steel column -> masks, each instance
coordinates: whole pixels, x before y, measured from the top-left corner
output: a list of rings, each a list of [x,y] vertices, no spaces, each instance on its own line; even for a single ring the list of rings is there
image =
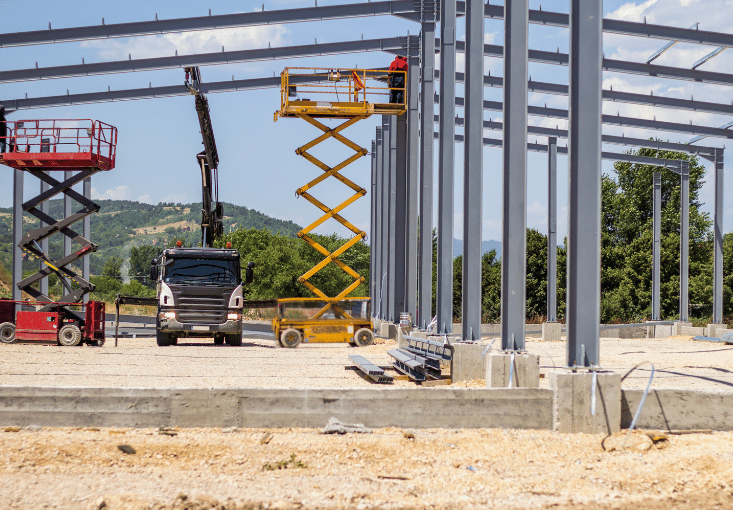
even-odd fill
[[[22,252],[19,245],[23,237],[23,201],[24,171],[15,169],[13,179],[13,229],[12,262],[13,268],[12,295],[12,299],[18,301],[22,299],[22,293],[18,287],[18,283],[23,280],[22,261]]]
[[[370,193],[370,228],[369,232],[370,254],[370,267],[369,290],[369,294],[371,301],[371,316],[374,316],[375,297],[376,293],[375,266],[375,239],[377,234],[375,224],[376,207],[375,202],[377,194],[376,183],[376,141],[372,140],[370,153],[371,159],[370,174],[371,178]]]
[[[405,252],[406,240],[407,174],[406,131],[406,115],[390,116],[394,130],[393,137],[395,144],[394,178],[395,188],[395,210],[394,247],[393,251],[394,255],[394,299],[392,312],[395,321],[399,321],[400,313],[405,312],[405,266],[406,256]]]
[[[408,202],[406,226],[407,230],[406,243],[406,278],[407,282],[405,310],[411,313],[413,320],[417,320],[418,302],[418,197],[419,173],[419,56],[408,56],[407,95],[407,120],[408,180],[407,184]]]
[[[528,60],[528,0],[513,0],[505,5],[504,83],[503,94],[504,127],[503,146],[503,208],[501,276],[501,341],[503,350],[525,350],[526,299],[526,226],[527,122],[528,101],[527,92]]]
[[[82,277],[84,280],[89,281],[90,275],[90,262],[91,256],[87,256],[82,259]],[[91,242],[91,216],[86,216],[83,220],[83,237]],[[91,200],[91,176],[83,181],[83,187],[82,191],[85,198]],[[89,294],[85,294],[83,297],[83,302],[86,303],[89,301]]]
[[[661,172],[653,172],[653,235],[652,280],[652,321],[660,321],[660,276],[661,242]]]
[[[39,291],[44,295],[48,296],[49,288],[49,281],[48,277],[45,277],[39,281]],[[45,253],[49,253],[49,241],[47,237],[41,241],[41,248]],[[49,201],[44,201],[40,206],[41,212],[48,215],[49,213]],[[40,181],[40,193],[43,193],[50,189],[50,185],[44,181]],[[43,269],[47,266],[41,261],[39,261],[39,269]],[[41,221],[41,227],[48,225],[45,222]],[[83,236],[88,239],[86,234]],[[84,279],[88,279],[88,277]]]
[[[466,0],[466,53],[465,104],[464,185],[463,223],[462,305],[462,338],[471,341],[481,339],[481,251],[482,229],[483,117],[483,79],[484,69],[483,54],[484,20],[483,13],[484,7],[483,0]]]
[[[603,0],[570,0],[570,81],[569,146],[569,206],[567,312],[568,340],[567,365],[585,367],[599,365],[600,277],[601,154],[601,110],[602,16]]]
[[[373,277],[375,282],[375,292],[372,298],[372,315],[381,319],[381,302],[383,291],[382,273],[383,273],[382,257],[383,241],[384,233],[382,227],[383,210],[382,206],[383,184],[382,180],[383,168],[383,156],[382,129],[379,125],[376,129],[375,179],[376,181],[376,189],[374,198],[375,206],[374,220],[375,222],[375,234],[372,240],[371,254],[375,262],[375,273]]]
[[[391,269],[389,266],[389,243],[390,239],[389,230],[389,178],[390,174],[389,143],[389,123],[388,116],[382,115],[382,185],[381,192],[382,198],[381,202],[382,218],[381,240],[382,244],[381,255],[381,273],[382,290],[380,296],[380,319],[388,320],[388,298],[389,294],[388,279],[388,274]]]
[[[557,138],[549,136],[548,141],[548,231],[547,264],[547,322],[557,322],[557,234],[556,230],[557,218]]]
[[[723,314],[723,241],[724,237],[723,230],[724,200],[724,149],[716,149],[714,163],[715,167],[714,180],[715,184],[714,221],[714,244],[713,305],[713,323],[717,324],[722,322]]]
[[[454,197],[455,123],[455,80],[456,62],[455,43],[456,21],[456,0],[441,0],[441,28],[440,61],[441,68],[440,87],[440,97],[444,98],[439,105],[440,124],[439,133],[438,213],[437,278],[436,300],[437,310],[437,332],[443,334],[451,334],[453,318],[453,236]]]
[[[680,321],[684,322],[688,322],[689,306],[689,292],[688,288],[689,282],[689,163],[686,161],[681,161],[681,181],[680,198],[681,212],[680,235],[680,286],[679,307]]]
[[[397,298],[396,285],[396,239],[398,235],[396,218],[397,198],[397,138],[395,117],[391,115],[387,117],[389,125],[389,136],[387,139],[389,150],[388,154],[389,162],[389,194],[388,198],[389,212],[387,235],[389,239],[387,285],[387,319],[391,322],[395,321],[394,309]]]
[[[435,22],[423,22],[421,34],[421,92],[420,185],[421,193],[419,211],[419,269],[418,273],[419,283],[419,298],[417,324],[422,328],[426,328],[432,319],[432,234],[433,220],[432,216],[433,204],[433,150],[434,80],[435,54]]]

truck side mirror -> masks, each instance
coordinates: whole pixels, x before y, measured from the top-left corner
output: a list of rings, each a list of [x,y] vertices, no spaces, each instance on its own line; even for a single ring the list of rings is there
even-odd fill
[[[158,272],[157,271],[157,264],[156,266],[155,261],[154,259],[151,263],[149,277],[151,282],[153,282],[157,281]]]
[[[254,279],[253,268],[255,267],[255,263],[253,262],[249,262],[246,269],[245,274],[245,283],[248,284],[252,283]]]

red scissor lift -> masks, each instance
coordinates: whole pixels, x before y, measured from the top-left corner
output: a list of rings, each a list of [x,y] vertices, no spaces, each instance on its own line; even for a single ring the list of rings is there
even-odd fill
[[[104,343],[105,304],[98,302],[81,303],[83,297],[94,290],[94,286],[77,273],[70,265],[97,250],[97,246],[73,230],[71,226],[99,210],[99,206],[71,188],[100,171],[110,170],[115,167],[117,128],[98,121],[57,119],[53,120],[28,120],[8,122],[7,152],[0,155],[0,162],[10,167],[28,172],[49,185],[49,189],[23,204],[23,211],[39,219],[46,226],[26,232],[19,244],[20,249],[42,261],[45,267],[17,284],[20,290],[35,299],[33,303],[0,300],[0,342],[9,343],[19,340],[55,341],[63,345],[77,345],[83,342],[99,345]],[[37,206],[61,193],[80,203],[82,208],[68,217],[57,220],[40,210]],[[56,233],[62,234],[80,246],[77,250],[57,261],[44,251],[39,243]],[[66,293],[56,302],[33,286],[52,273],[57,275]],[[78,171],[62,181],[51,176],[54,171]]]

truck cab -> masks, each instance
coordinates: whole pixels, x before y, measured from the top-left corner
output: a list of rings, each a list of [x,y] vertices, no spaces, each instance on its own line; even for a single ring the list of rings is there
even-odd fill
[[[241,275],[240,254],[233,249],[175,247],[166,249],[158,259],[153,259],[151,266],[151,279],[157,281],[158,314],[156,324],[157,342],[159,346],[175,345],[180,337],[213,337],[216,345],[226,344],[238,347],[242,342],[243,285],[252,282],[254,263],[250,262],[246,270],[244,283]]]

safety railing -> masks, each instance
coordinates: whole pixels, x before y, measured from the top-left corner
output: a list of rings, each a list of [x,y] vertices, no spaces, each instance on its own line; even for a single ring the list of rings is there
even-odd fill
[[[49,119],[45,120],[21,120],[13,122],[7,122],[7,137],[0,137],[0,141],[5,141],[5,149],[7,153],[87,153],[91,155],[108,159],[114,164],[116,154],[117,128],[102,122],[88,119]]]
[[[285,110],[294,103],[312,102],[360,103],[364,109],[369,104],[391,104],[405,106],[405,94],[406,72],[362,69],[342,69],[302,68],[288,67],[281,73],[281,111]]]

